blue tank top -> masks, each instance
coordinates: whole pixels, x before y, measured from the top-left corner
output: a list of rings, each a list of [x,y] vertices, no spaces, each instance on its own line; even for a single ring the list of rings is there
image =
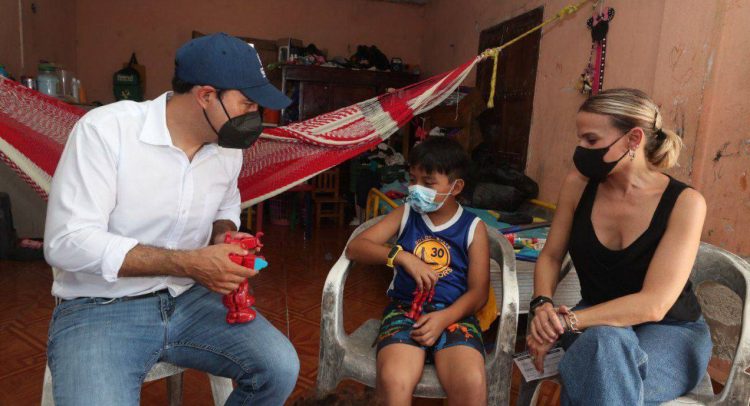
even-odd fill
[[[469,260],[468,252],[476,227],[480,220],[477,216],[465,210],[460,206],[453,218],[443,225],[437,226],[433,225],[428,216],[417,213],[406,204],[401,223],[397,244],[401,245],[405,251],[410,252],[432,265],[439,278],[435,288],[434,303],[441,303],[450,305],[466,292],[468,285],[467,281]],[[389,297],[404,301],[412,301],[416,284],[413,278],[397,265],[394,269],[394,276],[387,293]]]

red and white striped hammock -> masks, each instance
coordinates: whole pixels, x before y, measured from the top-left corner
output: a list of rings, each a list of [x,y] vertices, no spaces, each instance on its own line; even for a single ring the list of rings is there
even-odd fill
[[[259,140],[244,153],[244,162],[238,181],[244,208],[265,200],[293,187],[326,170],[362,153],[385,140],[415,116],[434,108],[455,91],[481,57],[477,57],[454,70],[398,90],[300,122],[281,127],[265,129]],[[45,200],[49,192],[51,180],[69,134],[75,123],[86,112],[82,110],[0,77],[0,159],[9,166]]]

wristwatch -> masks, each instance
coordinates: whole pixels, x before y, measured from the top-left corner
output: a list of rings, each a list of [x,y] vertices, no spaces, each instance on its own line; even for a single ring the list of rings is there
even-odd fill
[[[397,254],[403,250],[403,249],[400,245],[397,245],[393,246],[388,255],[388,257],[386,265],[390,268],[394,268],[394,261]]]
[[[544,296],[539,296],[535,297],[530,303],[529,308],[529,313],[533,313],[535,309],[536,308],[544,304],[545,303],[549,303],[553,305],[554,307],[554,304],[551,298]]]

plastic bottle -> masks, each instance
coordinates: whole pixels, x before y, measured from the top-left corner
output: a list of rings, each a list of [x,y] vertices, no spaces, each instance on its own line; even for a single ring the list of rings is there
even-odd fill
[[[80,101],[80,97],[79,92],[80,82],[77,78],[73,78],[72,83],[72,98],[75,103],[79,103]]]
[[[39,64],[39,74],[37,78],[37,85],[40,92],[53,97],[59,96],[59,79],[55,72],[55,67],[50,64]]]

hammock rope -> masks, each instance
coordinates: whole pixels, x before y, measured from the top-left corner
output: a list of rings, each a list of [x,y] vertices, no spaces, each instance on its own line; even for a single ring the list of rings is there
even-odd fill
[[[482,59],[493,58],[493,72],[490,85],[490,93],[487,105],[488,108],[494,108],[494,99],[497,76],[497,72],[499,55],[502,50],[519,41],[529,35],[558,20],[563,18],[568,15],[571,15],[577,12],[583,5],[592,0],[583,0],[574,5],[570,5],[566,6],[556,13],[554,16],[498,47],[487,49],[480,54]]]

